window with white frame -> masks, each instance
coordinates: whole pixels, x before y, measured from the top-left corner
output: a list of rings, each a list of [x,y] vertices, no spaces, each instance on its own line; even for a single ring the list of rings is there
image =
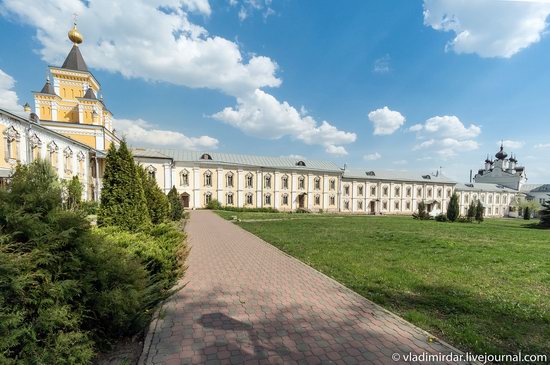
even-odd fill
[[[289,176],[285,175],[281,177],[282,189],[288,189],[288,177]]]
[[[185,169],[180,172],[180,186],[188,186],[189,184],[189,172]]]
[[[204,174],[204,186],[209,187],[213,186],[212,185],[212,173],[210,171],[206,171]]]
[[[12,125],[3,132],[4,136],[5,148],[5,161],[19,161],[19,156],[20,134]]]
[[[364,189],[363,185],[359,185],[357,189],[358,195],[361,196],[363,195]]]
[[[264,204],[267,205],[271,205],[271,194],[265,194],[264,199]]]
[[[298,179],[298,189],[305,189],[305,178],[302,176],[301,175]]]
[[[204,198],[205,198],[204,201],[205,205],[208,205],[212,200],[212,196],[211,192],[206,192]]]
[[[349,210],[350,203],[349,200],[345,200],[344,203],[344,208],[345,210]]]
[[[150,165],[145,169],[148,176],[150,178],[154,180],[155,180],[156,176],[156,168],[151,165]]]
[[[286,193],[282,195],[282,205],[287,206],[288,206],[289,202],[288,204],[288,193],[287,195]]]
[[[406,195],[407,197],[411,197],[412,195],[412,189],[411,187],[407,187],[406,190]]]
[[[447,196],[449,199],[452,195],[452,190],[451,189],[447,189]]]
[[[500,195],[495,195],[495,200],[496,204],[500,204]]]
[[[422,195],[422,188],[417,188],[417,197],[421,197]]]
[[[58,149],[59,149],[57,145],[53,140],[48,146],[48,159],[51,164],[53,167],[57,167],[58,163]]]
[[[331,190],[335,190],[336,188],[336,181],[333,177],[333,179],[330,179],[329,184],[330,191]]]
[[[272,179],[270,174],[267,174],[264,179],[264,184],[265,188],[270,189],[271,187],[271,179]]]
[[[253,205],[253,194],[251,193],[247,193],[246,196],[246,204],[249,205]]]
[[[227,193],[226,196],[226,205],[233,205],[234,203],[233,197],[233,193]]]
[[[65,173],[72,173],[73,164],[72,163],[73,152],[71,148],[67,146],[64,150],[63,152],[64,160],[64,167]]]
[[[398,210],[399,210],[399,205],[400,207],[399,202],[396,201],[394,204],[395,209]]]
[[[79,175],[80,180],[83,180],[85,171],[85,155],[81,150],[77,155],[78,177]]]
[[[234,186],[234,176],[232,172],[228,172],[226,175],[226,187],[228,187],[230,188]]]
[[[349,185],[345,185],[344,188],[344,195],[349,196],[350,192],[350,188]]]
[[[319,206],[321,202],[321,198],[319,194],[316,194],[314,198],[314,204],[318,206]]]
[[[253,179],[254,181],[253,175],[252,173],[248,173],[246,176],[246,188],[253,188]]]
[[[411,209],[411,203],[410,202],[406,202],[406,209],[409,210]]]
[[[383,210],[387,210],[388,206],[388,203],[387,202],[383,202],[382,204],[382,208]]]
[[[432,195],[432,188],[428,188],[427,193],[429,198],[430,197],[431,199]]]
[[[334,206],[335,204],[335,196],[333,195],[332,194],[329,198],[329,205]]]
[[[376,187],[374,186],[372,186],[370,190],[371,190],[371,196],[376,196]]]
[[[395,187],[395,196],[398,197],[400,196],[400,187]]]
[[[440,198],[442,197],[442,191],[441,189],[437,189],[437,197]]]
[[[388,190],[389,190],[387,186],[384,186],[383,189],[383,196],[388,196]]]
[[[315,177],[314,182],[314,189],[316,190],[320,190],[321,188],[321,181],[320,177]]]
[[[31,155],[30,153],[31,161],[31,162],[40,159],[41,149],[42,142],[36,134],[33,134],[30,139]]]
[[[357,204],[357,209],[359,210],[363,210],[363,201],[358,201]]]

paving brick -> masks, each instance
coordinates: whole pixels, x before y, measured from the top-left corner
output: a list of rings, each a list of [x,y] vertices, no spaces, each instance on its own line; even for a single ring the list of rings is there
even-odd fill
[[[391,354],[413,351],[443,352],[448,353],[455,350],[439,342],[428,342],[429,335],[400,318],[394,316],[308,266],[286,255],[269,244],[209,211],[193,211],[187,224],[188,242],[191,248],[186,276],[180,284],[186,284],[165,303],[163,319],[151,328],[152,339],[146,364],[162,363],[205,364],[323,364],[396,364],[391,358]]]

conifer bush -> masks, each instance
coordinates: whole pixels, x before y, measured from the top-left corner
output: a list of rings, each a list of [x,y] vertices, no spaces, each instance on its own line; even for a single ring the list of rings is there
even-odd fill
[[[182,219],[184,215],[184,211],[183,206],[176,188],[174,185],[169,192],[167,196],[169,203],[169,213],[170,219],[174,221],[178,221]]]
[[[155,180],[155,179],[148,175],[141,165],[138,169],[143,188],[146,202],[150,218],[152,223],[155,224],[161,223],[168,219],[169,207],[169,202],[167,196],[162,191]]]
[[[477,202],[475,213],[475,220],[479,223],[483,222],[484,220],[484,211],[485,209],[483,205],[479,199]]]
[[[460,215],[459,199],[457,194],[453,193],[449,202],[446,214],[446,217],[448,221],[454,222],[457,220]]]
[[[114,225],[129,230],[134,230],[145,229],[150,226],[151,221],[143,187],[137,165],[136,165],[125,141],[122,141],[118,150],[113,143],[109,149],[106,159],[106,163],[101,196],[101,201],[98,218],[99,225]]]
[[[545,201],[542,205],[542,209],[539,211],[540,221],[539,225],[542,227],[546,228],[550,228],[550,199]]]
[[[468,222],[473,222],[476,216],[476,204],[473,202],[475,201],[471,201],[468,208],[466,217]]]

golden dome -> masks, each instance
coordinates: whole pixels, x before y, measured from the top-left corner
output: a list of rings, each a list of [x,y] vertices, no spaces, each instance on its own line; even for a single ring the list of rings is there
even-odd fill
[[[68,33],[68,37],[75,45],[77,44],[81,44],[83,41],[83,37],[79,32],[76,26],[76,23],[74,23],[73,27]]]

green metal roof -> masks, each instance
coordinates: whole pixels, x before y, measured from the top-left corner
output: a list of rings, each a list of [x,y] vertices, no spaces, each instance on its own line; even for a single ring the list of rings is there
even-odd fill
[[[353,169],[352,169],[346,169],[343,176],[344,178],[357,179],[382,180],[410,182],[435,183],[456,184],[456,182],[440,174],[437,176],[430,173],[424,173],[416,171],[406,171],[384,170]]]

